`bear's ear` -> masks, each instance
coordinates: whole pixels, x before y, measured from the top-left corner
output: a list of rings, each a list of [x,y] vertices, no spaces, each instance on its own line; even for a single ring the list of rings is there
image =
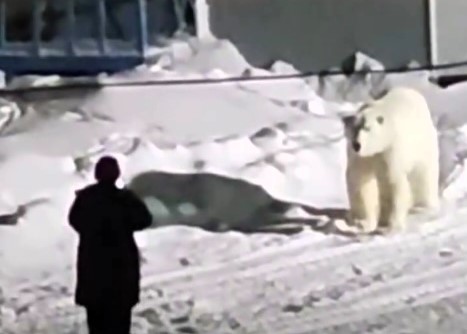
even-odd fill
[[[382,116],[378,116],[376,119],[379,124],[383,124],[384,122],[384,117]]]
[[[361,112],[371,106],[371,105],[373,101],[370,101],[366,102],[360,103],[357,109],[357,113],[360,112]]]

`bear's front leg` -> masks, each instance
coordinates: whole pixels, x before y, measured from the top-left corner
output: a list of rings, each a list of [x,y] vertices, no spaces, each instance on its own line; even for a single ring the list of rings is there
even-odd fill
[[[390,183],[391,191],[391,207],[389,215],[389,219],[388,223],[389,233],[393,233],[402,231],[405,229],[409,210],[411,206],[411,192],[410,185],[408,179],[406,175],[401,175],[396,178],[392,179]]]
[[[372,233],[377,229],[379,217],[379,198],[378,183],[374,174],[368,174],[364,176],[360,175],[355,179],[352,179],[348,174],[349,188],[350,216],[351,224],[360,228],[363,233]]]

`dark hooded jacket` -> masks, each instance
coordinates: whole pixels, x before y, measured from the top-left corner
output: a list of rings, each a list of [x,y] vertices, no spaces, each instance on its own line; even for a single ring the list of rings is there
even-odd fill
[[[119,305],[125,307],[133,307],[139,300],[140,267],[139,252],[133,234],[136,231],[149,227],[152,221],[150,213],[143,202],[130,191],[116,188],[114,184],[97,183],[76,192],[76,196],[69,213],[69,223],[79,235],[79,240],[77,266],[77,281],[75,297],[75,303],[86,307],[93,306]]]

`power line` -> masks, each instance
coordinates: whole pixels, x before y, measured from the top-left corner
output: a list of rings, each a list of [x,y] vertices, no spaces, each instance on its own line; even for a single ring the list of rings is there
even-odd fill
[[[145,79],[145,81],[130,81],[102,82],[90,80],[80,81],[84,79],[78,79],[74,82],[69,82],[62,85],[52,86],[35,86],[11,88],[0,88],[0,93],[6,94],[23,93],[35,91],[43,91],[64,90],[81,89],[85,88],[96,89],[108,87],[157,86],[194,85],[203,85],[227,83],[242,82],[265,81],[270,81],[300,78],[337,76],[338,75],[360,75],[380,73],[405,73],[412,72],[433,71],[457,68],[467,66],[467,61],[461,61],[444,64],[434,65],[428,65],[412,67],[405,66],[387,69],[367,69],[347,71],[343,69],[336,69],[317,71],[309,71],[291,74],[264,75],[256,76],[234,76],[223,78],[176,79]]]

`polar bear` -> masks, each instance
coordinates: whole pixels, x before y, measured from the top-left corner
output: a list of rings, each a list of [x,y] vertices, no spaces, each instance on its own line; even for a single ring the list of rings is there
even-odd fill
[[[350,223],[365,233],[373,232],[384,225],[389,233],[405,230],[408,211],[416,206],[435,211],[439,210],[439,192],[438,188],[439,166],[438,134],[432,120],[429,108],[423,95],[414,89],[403,87],[397,87],[388,91],[383,97],[365,104],[352,116],[344,117],[347,143],[347,167],[346,171],[347,191],[350,205],[349,216]]]

